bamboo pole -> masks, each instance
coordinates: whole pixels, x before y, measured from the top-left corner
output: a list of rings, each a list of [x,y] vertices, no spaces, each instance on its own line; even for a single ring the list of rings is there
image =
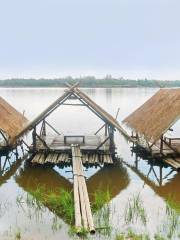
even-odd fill
[[[80,160],[79,164],[80,166],[81,181],[84,197],[85,207],[86,209],[87,219],[89,227],[89,229],[91,233],[95,233],[95,230],[93,220],[92,213],[91,211],[89,198],[87,188],[85,181],[83,170],[83,167],[81,159]],[[80,157],[81,151],[80,153],[80,149],[78,149],[78,153],[77,153]]]
[[[88,224],[86,212],[86,208],[84,196],[83,183],[82,185],[83,178],[84,178],[82,174],[83,174],[81,170],[81,161],[80,157],[76,157],[76,163],[78,175],[78,186],[79,190],[80,202],[81,211],[83,224],[84,229],[87,229],[88,228]],[[79,156],[77,152],[77,148],[76,151],[76,156]]]
[[[73,145],[72,147],[72,160],[73,170],[74,186],[73,191],[74,189],[74,199],[75,215],[75,225],[77,233],[81,231],[82,226],[81,221],[80,202],[79,196],[78,185],[78,178],[76,165],[75,150]]]

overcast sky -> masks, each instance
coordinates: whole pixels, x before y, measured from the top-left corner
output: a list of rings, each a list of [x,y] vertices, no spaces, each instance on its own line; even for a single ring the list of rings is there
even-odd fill
[[[180,0],[0,0],[0,78],[21,77],[42,77],[75,76],[94,75],[98,77],[108,74],[117,77],[139,78],[164,79],[180,79]]]

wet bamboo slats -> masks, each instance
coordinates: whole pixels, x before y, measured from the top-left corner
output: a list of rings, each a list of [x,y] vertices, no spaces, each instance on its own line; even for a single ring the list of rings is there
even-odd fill
[[[72,145],[72,162],[73,168],[74,188],[74,192],[75,212],[75,226],[78,233],[82,227],[88,230],[92,233],[96,232],[95,231],[92,214],[90,206],[90,204],[85,178],[83,170],[82,157],[81,150],[80,152],[80,147],[76,145]]]
[[[59,153],[61,154],[55,153],[50,153],[47,155],[46,155],[43,153],[39,153],[37,154],[33,157],[33,158],[31,162],[33,163],[40,164],[50,163],[55,164],[66,163],[70,163],[69,154],[65,153]]]
[[[70,164],[71,162],[71,160],[68,153],[51,153],[47,154],[43,153],[37,153],[33,158],[31,162],[35,164],[44,164],[48,163],[57,164],[63,163],[61,164]],[[109,164],[107,165],[113,164],[112,156],[109,154],[102,154],[90,153],[92,154],[83,153],[82,156],[82,164],[85,165],[89,165],[91,166],[105,164]]]

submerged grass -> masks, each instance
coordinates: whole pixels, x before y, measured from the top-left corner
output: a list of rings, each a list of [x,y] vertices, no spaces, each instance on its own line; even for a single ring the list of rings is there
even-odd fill
[[[170,239],[172,239],[173,236],[179,228],[180,226],[180,217],[178,213],[167,204],[166,207],[167,223],[165,223],[163,227],[164,227],[164,228],[167,232],[167,237]]]
[[[169,207],[173,209],[179,214],[180,214],[180,203],[178,202],[177,201],[173,195],[169,195],[166,201],[166,203]]]
[[[74,203],[73,196],[72,192],[67,191],[63,189],[50,190],[47,191],[44,186],[38,186],[35,190],[31,191],[30,192],[31,196],[28,193],[26,201],[28,205],[35,206],[40,209],[43,208],[44,205],[50,208],[55,214],[59,216],[63,216],[64,220],[68,222],[69,224],[73,224],[74,220]]]
[[[134,233],[130,228],[129,230],[126,234],[124,233],[117,234],[115,237],[115,240],[150,240],[150,237],[146,234],[138,234]]]
[[[109,189],[105,190],[107,191],[102,191],[101,189],[97,189],[94,194],[94,201],[92,205],[92,211],[95,212],[99,210],[106,204],[110,201],[111,197],[111,195]]]
[[[136,195],[135,195],[130,199],[129,199],[127,204],[125,210],[124,216],[126,224],[131,223],[136,223],[139,218],[140,220],[143,224],[145,226],[147,222],[147,216],[145,210],[143,206],[142,200],[140,199],[140,195],[138,194]]]
[[[109,189],[108,190],[108,187],[106,191],[102,191],[101,189],[97,189],[94,194],[94,201],[92,205],[92,212],[94,213],[94,217],[95,221],[96,230],[102,234],[108,236],[110,236],[112,229],[111,225],[110,224],[110,206],[108,203],[110,202],[111,196]]]

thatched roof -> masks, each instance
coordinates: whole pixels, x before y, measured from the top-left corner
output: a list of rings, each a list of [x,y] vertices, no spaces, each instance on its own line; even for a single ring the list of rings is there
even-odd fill
[[[0,98],[0,130],[4,132],[11,140],[19,133],[27,122],[27,119],[20,113],[8,103],[1,97]]]
[[[161,135],[165,133],[170,127],[174,125],[176,121],[180,118],[180,89],[161,89],[147,101],[134,112],[122,121],[128,126],[144,137],[147,141],[153,143],[157,140],[160,139]]]

